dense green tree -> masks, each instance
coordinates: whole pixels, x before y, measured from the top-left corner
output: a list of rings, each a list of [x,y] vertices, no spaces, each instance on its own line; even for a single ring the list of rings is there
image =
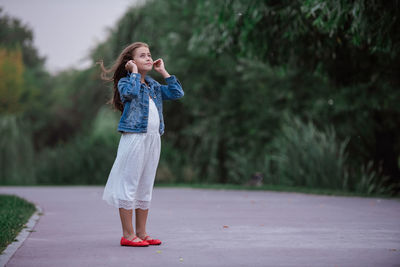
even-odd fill
[[[3,48],[0,48],[0,113],[15,113],[20,112],[21,106],[21,96],[24,90],[24,83],[23,79],[24,65],[22,61],[22,57],[21,50],[17,49],[13,51],[9,51]]]
[[[17,106],[19,107],[13,113],[26,123],[30,123],[31,131],[34,137],[35,146],[37,149],[41,146],[36,141],[42,139],[42,135],[46,135],[45,125],[48,125],[49,112],[48,108],[51,102],[49,96],[50,76],[44,68],[45,58],[41,57],[38,51],[33,44],[33,32],[28,26],[23,24],[18,18],[11,17],[4,13],[0,7],[0,45],[8,54],[18,50],[22,53],[22,59],[19,57],[14,57],[10,62],[6,62],[3,57],[1,64],[6,66],[6,69],[10,69],[14,65],[18,64],[22,66],[21,71],[16,71],[14,75],[20,74],[19,78],[14,80],[14,84],[19,80],[20,87],[11,84],[7,85],[7,90],[14,93],[8,95],[8,97],[19,92]],[[0,116],[9,112],[6,110],[1,110]]]
[[[40,67],[44,65],[45,59],[39,55],[37,48],[33,44],[33,38],[34,36],[32,30],[27,26],[22,23],[20,19],[11,17],[4,13],[0,6],[0,44],[4,47],[10,48],[14,48],[17,46],[21,47],[21,50],[23,54],[23,61],[25,65],[29,68],[33,68]]]
[[[227,0],[223,1],[200,1],[196,15],[198,25],[196,34],[191,38],[191,47],[202,46],[205,53],[212,53],[216,56],[226,53],[267,63],[273,66],[281,66],[287,69],[293,69],[302,73],[314,73],[327,77],[331,86],[325,87],[322,93],[311,96],[315,102],[311,114],[304,110],[301,115],[309,115],[320,124],[329,122],[335,125],[341,138],[350,137],[351,160],[358,165],[373,158],[376,168],[383,163],[383,171],[392,178],[391,182],[399,183],[400,179],[399,162],[400,152],[400,107],[398,103],[400,99],[399,87],[400,83],[400,38],[399,25],[400,1],[379,1],[365,0],[349,1],[341,0],[331,1],[321,0],[299,1],[240,1]],[[331,107],[318,103],[322,96]],[[310,90],[306,87],[298,87],[297,90]],[[300,97],[297,101],[304,102]]]

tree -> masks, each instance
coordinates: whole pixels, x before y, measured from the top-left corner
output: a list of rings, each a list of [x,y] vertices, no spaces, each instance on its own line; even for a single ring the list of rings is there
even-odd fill
[[[0,113],[17,113],[21,111],[21,97],[24,91],[24,81],[23,79],[24,65],[22,61],[22,54],[20,49],[9,51],[5,49],[0,47]]]
[[[352,137],[349,146],[354,164],[367,163],[372,157],[376,170],[383,162],[383,172],[391,177],[391,183],[400,183],[399,161],[400,153],[400,107],[398,103],[400,99],[399,87],[400,83],[400,31],[398,31],[400,12],[400,1],[384,1],[362,0],[351,1],[339,0],[331,1],[321,0],[299,1],[240,1],[227,0],[223,1],[203,1],[198,5],[197,30],[191,41],[191,47],[203,46],[206,53],[211,53],[216,56],[227,53],[240,57],[261,61],[273,66],[282,66],[287,69],[293,69],[303,74],[310,73],[326,77],[332,86],[325,88],[326,100],[333,104],[328,113],[325,106],[321,108],[317,100],[324,95],[315,95],[315,103],[311,117],[319,123],[332,122],[338,130],[338,135],[343,139],[347,136]]]
[[[25,65],[29,68],[38,68],[43,67],[44,61],[45,63],[45,58],[39,56],[38,50],[34,47],[33,42],[33,33],[31,29],[27,26],[22,24],[20,20],[16,18],[13,18],[3,13],[1,6],[0,9],[0,45],[9,49],[13,49],[19,45],[21,51],[23,55],[23,61]]]

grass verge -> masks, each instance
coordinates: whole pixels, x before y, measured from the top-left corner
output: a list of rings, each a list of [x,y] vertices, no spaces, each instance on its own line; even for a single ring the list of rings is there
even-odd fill
[[[5,250],[7,246],[15,240],[15,238],[24,227],[25,224],[36,210],[35,205],[29,202],[22,198],[18,197],[14,195],[7,195],[3,194],[5,195],[0,195],[0,254]]]
[[[167,183],[157,182],[157,178],[154,185],[156,187],[166,187],[189,188],[209,189],[224,190],[249,190],[266,191],[289,192],[322,195],[340,196],[359,197],[382,198],[392,199],[400,201],[400,194],[394,196],[385,194],[370,194],[355,192],[339,190],[328,189],[322,188],[316,188],[296,186],[275,185],[265,184],[259,187],[242,185],[238,184],[198,183]],[[16,185],[1,185],[4,186],[19,186],[23,187],[27,186],[38,187],[64,186],[69,187],[74,186],[78,187],[83,186],[100,186],[104,187],[105,183],[103,184],[38,184]]]
[[[195,188],[203,189],[232,190],[249,190],[266,191],[289,192],[293,192],[309,194],[325,195],[338,196],[361,197],[386,198],[395,199],[400,201],[400,196],[393,196],[378,194],[374,194],[370,195],[363,193],[350,192],[346,191],[327,189],[305,187],[276,185],[270,185],[266,184],[259,187],[233,184],[178,184],[156,183],[154,187],[172,187]]]

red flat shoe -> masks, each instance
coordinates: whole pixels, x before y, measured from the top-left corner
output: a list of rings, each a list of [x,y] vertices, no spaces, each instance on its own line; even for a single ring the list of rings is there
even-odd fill
[[[132,240],[136,239],[138,237],[136,237],[131,240],[129,240],[123,237],[121,237],[120,244],[122,246],[126,246],[141,247],[145,247],[149,246],[149,243],[146,241],[139,241],[133,242]]]
[[[148,236],[145,236],[143,240],[146,242],[148,242],[149,245],[160,245],[162,242],[160,240],[156,239],[147,239],[151,237],[150,236],[146,235]]]

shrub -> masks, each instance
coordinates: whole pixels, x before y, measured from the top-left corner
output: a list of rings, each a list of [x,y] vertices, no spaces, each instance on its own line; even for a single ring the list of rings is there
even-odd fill
[[[1,115],[0,120],[0,184],[4,185],[7,184],[19,185],[26,184],[35,184],[34,165],[34,152],[31,134],[29,125],[15,115]]]
[[[337,140],[335,131],[333,127],[328,128],[325,132],[318,130],[312,122],[304,123],[297,117],[290,118],[287,116],[283,125],[281,133],[275,138],[273,146],[276,152],[272,160],[276,161],[277,171],[276,175],[281,184],[286,184],[298,186],[305,186],[336,189],[348,189],[348,173],[346,169],[346,165],[347,153],[345,152],[348,142],[348,138],[343,141]]]

